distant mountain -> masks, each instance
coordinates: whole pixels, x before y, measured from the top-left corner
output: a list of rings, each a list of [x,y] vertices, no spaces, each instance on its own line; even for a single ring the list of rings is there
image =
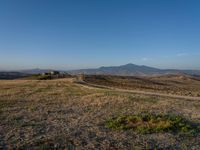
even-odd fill
[[[0,79],[15,79],[27,77],[34,77],[32,78],[36,77],[34,75],[40,74],[43,73],[47,73],[51,71],[55,71],[56,70],[46,69],[29,69],[27,70],[11,71],[0,71]],[[64,75],[67,76],[71,76],[65,73],[67,72],[64,71],[58,71],[66,74]]]
[[[29,69],[27,70],[11,71],[0,71],[0,79],[16,79],[20,78],[29,77],[33,75],[34,74],[38,74],[46,72],[49,72],[53,70],[47,69]]]
[[[102,67],[95,69],[85,69],[75,70],[69,71],[69,73],[76,74],[84,73],[85,74],[96,74],[113,75],[132,76],[146,76],[171,74],[183,74],[196,75],[200,75],[200,70],[185,70],[167,69],[160,69],[147,66],[141,65],[141,66],[133,64],[125,64],[127,65],[117,66],[106,67]]]
[[[152,67],[141,65],[130,64],[132,63],[124,65],[121,66],[118,66],[102,67],[94,69],[85,69],[66,71],[61,71],[60,69],[60,72],[66,72],[72,74],[78,74],[85,73],[83,74],[109,75],[131,76],[148,76],[167,75],[173,74],[176,75],[187,75],[200,76],[200,70],[188,70],[168,69],[160,69]],[[46,72],[54,71],[55,70],[47,69],[28,69],[30,70],[12,71],[4,71],[0,72],[0,79],[12,79],[24,77],[29,76],[34,74],[38,74]]]
[[[10,79],[14,79],[21,78],[29,76],[28,74],[17,72],[0,72],[0,79],[4,79],[5,80]]]
[[[43,69],[35,68],[37,69],[33,69],[21,70],[17,72],[28,74],[40,74],[41,73],[53,71],[54,70],[48,69]]]

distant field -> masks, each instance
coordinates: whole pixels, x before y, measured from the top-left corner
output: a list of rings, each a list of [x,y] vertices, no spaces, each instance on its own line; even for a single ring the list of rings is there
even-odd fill
[[[88,75],[85,77],[85,81],[89,83],[114,87],[125,89],[148,91],[160,93],[173,94],[178,95],[189,96],[200,97],[200,77],[187,76],[181,75],[171,75],[152,77],[144,77],[118,76],[98,75]]]
[[[128,149],[193,149],[197,150],[200,149],[200,135],[198,131],[200,120],[200,101],[196,100],[178,99],[154,96],[150,96],[125,92],[118,92],[106,89],[91,88],[72,82],[76,79],[68,78],[69,79],[45,80],[0,80],[0,149],[65,149],[117,149],[121,150]],[[143,79],[131,77],[130,78],[105,76],[87,76],[85,80],[91,83],[134,89],[157,90],[160,92],[167,90],[177,93],[179,88],[181,94],[193,93],[191,95],[199,94],[200,82],[196,79],[187,80],[183,79],[168,79],[164,80],[160,78]],[[176,128],[171,119],[159,120],[159,116],[154,117],[150,114],[159,114],[170,115],[176,119],[175,122],[181,123]],[[138,116],[136,114],[141,114],[145,112],[150,119]],[[135,128],[134,117],[136,118],[137,124],[137,128]],[[147,122],[151,126],[146,129]],[[184,117],[183,121],[179,119]]]

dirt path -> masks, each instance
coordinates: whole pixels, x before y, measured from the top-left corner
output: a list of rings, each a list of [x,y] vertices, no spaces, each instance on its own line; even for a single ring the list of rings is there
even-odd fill
[[[81,81],[83,82],[80,82],[76,83],[84,87],[92,89],[104,89],[117,91],[122,92],[134,93],[138,94],[151,95],[156,96],[167,97],[180,99],[195,100],[200,100],[200,97],[196,97],[184,96],[177,95],[167,94],[162,93],[150,92],[146,91],[132,90],[123,89],[117,88],[106,86],[99,85],[87,83],[88,82]]]

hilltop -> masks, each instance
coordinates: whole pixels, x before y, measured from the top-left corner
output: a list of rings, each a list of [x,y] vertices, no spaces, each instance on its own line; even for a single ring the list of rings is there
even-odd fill
[[[129,63],[129,64],[118,66],[102,67],[94,69],[87,69],[73,70],[69,71],[69,73],[76,74],[84,73],[85,74],[95,74],[112,75],[129,76],[151,76],[158,75],[175,74],[184,74],[195,75],[199,76],[200,74],[200,70],[187,70],[169,69],[160,69],[143,65],[137,65]]]

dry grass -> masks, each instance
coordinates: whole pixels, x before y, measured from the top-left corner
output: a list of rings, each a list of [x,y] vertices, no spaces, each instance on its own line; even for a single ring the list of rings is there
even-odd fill
[[[105,127],[106,121],[111,118],[124,115],[138,114],[145,111],[151,113],[159,113],[180,115],[190,121],[199,124],[200,122],[200,102],[193,100],[173,99],[151,96],[147,96],[122,92],[117,92],[104,89],[105,90],[90,89],[71,82],[73,79],[61,79],[57,80],[49,80],[45,81],[29,80],[14,80],[0,81],[0,149],[11,149],[15,148],[34,149],[48,149],[53,147],[60,149],[68,148],[69,149],[121,149],[150,149],[154,148],[163,149],[200,149],[200,135],[184,136],[182,134],[170,133],[156,133],[144,135],[133,131],[115,131]]]
[[[115,87],[125,89],[139,90],[152,92],[156,92],[170,94],[186,96],[189,96],[200,97],[200,78],[196,77],[188,76],[174,75],[154,77],[132,77],[116,76],[96,75],[88,75],[84,80],[90,83],[101,85]]]

